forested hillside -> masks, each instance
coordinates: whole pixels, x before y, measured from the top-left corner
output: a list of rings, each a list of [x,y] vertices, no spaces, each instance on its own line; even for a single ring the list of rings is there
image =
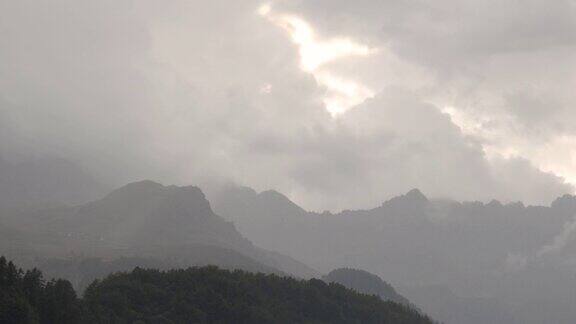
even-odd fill
[[[318,279],[301,280],[273,275],[257,274],[237,270],[233,272],[219,269],[214,266],[167,271],[135,269],[131,272],[113,274],[101,281],[95,281],[86,291],[83,299],[78,299],[71,285],[67,280],[53,280],[45,282],[39,270],[22,271],[2,257],[0,261],[0,323],[57,323],[61,324],[84,323],[383,323],[408,324],[433,323],[427,317],[404,305],[382,301],[378,297],[360,294],[337,284],[327,284]]]
[[[403,323],[431,323],[426,317],[405,306],[390,302],[383,302],[377,297],[359,294],[338,284],[327,284],[320,280],[312,279],[307,281],[273,275],[255,274],[238,270],[232,272],[214,267],[164,271],[136,269],[130,273],[123,273],[111,276],[101,282],[97,282],[88,288],[85,295],[85,304],[93,315],[92,322],[107,323],[122,321],[141,321],[149,323],[165,322],[236,323]]]
[[[66,324],[81,323],[84,314],[82,305],[69,281],[58,279],[45,281],[41,272],[36,269],[25,271],[16,267],[12,262],[8,262],[5,257],[0,257],[0,323],[7,324],[32,324],[36,323],[47,324]]]

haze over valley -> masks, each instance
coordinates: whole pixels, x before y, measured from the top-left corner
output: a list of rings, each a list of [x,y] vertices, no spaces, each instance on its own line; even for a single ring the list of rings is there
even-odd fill
[[[0,323],[312,323],[576,324],[576,1],[530,1],[272,0],[79,1],[0,0]]]

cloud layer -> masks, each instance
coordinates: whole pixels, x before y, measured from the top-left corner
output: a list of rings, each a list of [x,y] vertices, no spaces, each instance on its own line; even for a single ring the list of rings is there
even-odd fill
[[[333,90],[302,66],[300,49],[287,32],[258,13],[259,1],[119,1],[84,2],[59,0],[48,3],[29,0],[0,0],[0,115],[0,154],[9,160],[51,155],[78,161],[106,181],[119,183],[144,178],[180,183],[239,183],[260,189],[277,188],[306,207],[315,209],[368,207],[416,186],[431,196],[471,199],[523,200],[532,203],[548,203],[554,197],[574,189],[561,178],[537,168],[568,176],[572,166],[570,143],[574,132],[574,92],[576,65],[574,61],[574,2],[560,1],[546,5],[535,0],[520,8],[511,1],[493,3],[500,11],[483,2],[472,1],[451,3],[387,1],[287,1],[271,3],[271,11],[280,14],[293,14],[308,22],[321,40],[346,38],[378,50],[375,55],[343,57],[327,62],[322,69],[375,91],[373,97],[334,119],[324,107]]]

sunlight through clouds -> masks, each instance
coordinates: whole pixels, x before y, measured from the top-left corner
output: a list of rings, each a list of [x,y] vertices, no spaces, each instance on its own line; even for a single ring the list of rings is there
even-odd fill
[[[374,91],[354,80],[349,80],[334,73],[325,65],[347,57],[366,57],[373,54],[376,50],[355,42],[347,38],[334,38],[326,40],[319,38],[310,24],[298,16],[290,14],[277,14],[273,12],[272,7],[268,4],[264,4],[258,10],[258,14],[264,17],[287,32],[292,40],[299,48],[301,70],[312,74],[320,85],[326,88],[327,92],[323,101],[327,110],[334,116],[344,112],[352,107],[361,103],[366,99],[374,95]]]

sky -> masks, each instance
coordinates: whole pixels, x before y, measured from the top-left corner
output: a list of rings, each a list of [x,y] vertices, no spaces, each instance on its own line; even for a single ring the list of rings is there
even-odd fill
[[[79,1],[0,0],[0,157],[14,161],[50,156],[76,161],[103,181],[116,185],[146,178],[174,184],[240,184],[260,190],[277,189],[310,210],[374,207],[393,196],[417,187],[429,197],[474,200],[522,201],[528,204],[549,204],[556,196],[574,192],[576,177],[576,1],[457,0],[384,0],[279,0],[275,1],[125,0]]]

